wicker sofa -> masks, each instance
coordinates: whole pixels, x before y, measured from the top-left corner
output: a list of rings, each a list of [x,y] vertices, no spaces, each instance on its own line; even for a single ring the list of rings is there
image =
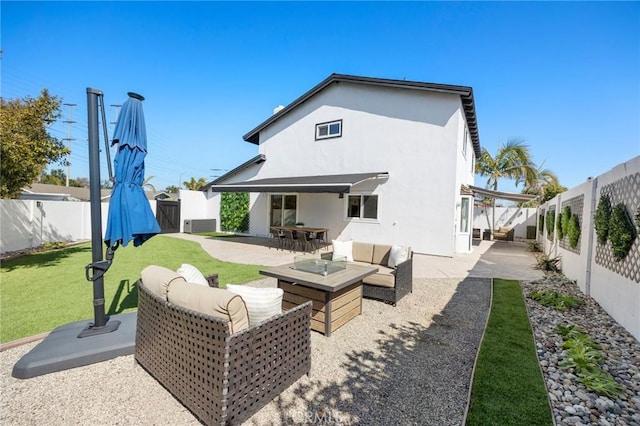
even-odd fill
[[[244,329],[234,332],[229,320],[201,313],[170,302],[149,288],[168,288],[169,295],[176,279],[168,269],[165,277],[158,278],[156,273],[152,279],[143,273],[138,283],[138,310],[135,355],[135,360],[203,423],[209,425],[229,425],[242,423],[310,370],[310,335],[311,301],[252,326],[243,323]],[[203,290],[231,293],[225,290],[193,284]],[[211,287],[217,285],[217,278],[210,275],[207,279]],[[242,321],[235,318],[236,326]],[[161,283],[150,281],[160,279]]]
[[[515,232],[513,228],[499,227],[501,228],[499,228],[493,232],[494,240],[513,241],[514,241],[514,234]]]
[[[352,251],[353,259],[354,263],[378,266],[379,269],[377,273],[363,279],[363,297],[385,301],[395,306],[400,299],[412,292],[412,280],[413,254],[410,248],[408,259],[400,263],[394,267],[389,267],[389,259],[392,247],[391,245],[367,243],[354,241]],[[322,259],[332,259],[334,252],[329,252],[321,254]]]

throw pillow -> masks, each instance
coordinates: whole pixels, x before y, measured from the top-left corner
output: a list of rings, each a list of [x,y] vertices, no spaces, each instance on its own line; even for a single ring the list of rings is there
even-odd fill
[[[401,246],[393,245],[390,252],[388,264],[389,267],[394,268],[399,264],[405,261],[409,258],[410,247],[406,246]]]
[[[258,288],[242,285],[227,284],[226,289],[242,297],[247,307],[250,326],[253,326],[275,315],[282,313],[282,306],[283,290],[279,288]]]
[[[177,273],[180,275],[188,282],[194,283],[206,286],[208,287],[209,285],[206,279],[202,273],[198,269],[192,265],[188,264],[183,264],[179,269],[178,267]]]
[[[333,250],[332,260],[336,260],[339,258],[346,257],[348,262],[353,262],[353,240],[345,241],[332,240]]]

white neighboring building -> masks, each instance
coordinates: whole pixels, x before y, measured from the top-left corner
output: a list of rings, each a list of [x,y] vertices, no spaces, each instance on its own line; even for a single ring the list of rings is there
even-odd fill
[[[473,195],[467,188],[473,184],[475,159],[481,154],[473,93],[470,87],[333,74],[246,134],[243,140],[258,145],[259,155],[203,187],[210,199],[220,192],[250,192],[250,235],[268,235],[270,225],[292,225],[301,220],[306,226],[329,227],[329,239],[352,240],[412,246],[414,252],[446,256],[471,251]]]

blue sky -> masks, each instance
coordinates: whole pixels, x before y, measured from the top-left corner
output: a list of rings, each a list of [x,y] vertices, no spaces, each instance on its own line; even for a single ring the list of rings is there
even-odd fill
[[[149,146],[146,169],[158,189],[195,177],[211,178],[257,155],[257,146],[243,141],[241,136],[269,117],[276,105],[289,103],[332,73],[471,86],[474,90],[481,145],[493,153],[510,138],[523,138],[530,146],[534,161],[556,172],[564,186],[572,187],[640,154],[640,3],[406,2],[303,2],[233,2],[1,2],[1,95],[6,98],[37,96],[42,88],[77,106],[73,110],[71,177],[88,177],[86,87],[95,87],[104,91],[108,122],[113,120],[115,112],[109,105],[123,103],[129,90],[146,96],[144,104]],[[61,139],[66,137],[66,106],[61,121],[51,128],[51,134]],[[501,182],[499,189],[515,190],[510,182]],[[484,187],[484,179],[476,177],[476,184]]]

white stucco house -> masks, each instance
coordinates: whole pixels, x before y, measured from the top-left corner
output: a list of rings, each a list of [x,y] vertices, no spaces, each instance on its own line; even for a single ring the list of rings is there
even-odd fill
[[[475,159],[481,154],[473,91],[471,87],[333,74],[285,107],[280,109],[242,137],[245,141],[257,145],[258,155],[203,187],[209,200],[219,196],[219,192],[250,192],[250,234],[267,236],[271,225],[292,225],[301,220],[307,226],[329,228],[329,239],[362,241],[410,246],[418,253],[447,256],[471,251],[473,195],[468,187],[473,184]]]

